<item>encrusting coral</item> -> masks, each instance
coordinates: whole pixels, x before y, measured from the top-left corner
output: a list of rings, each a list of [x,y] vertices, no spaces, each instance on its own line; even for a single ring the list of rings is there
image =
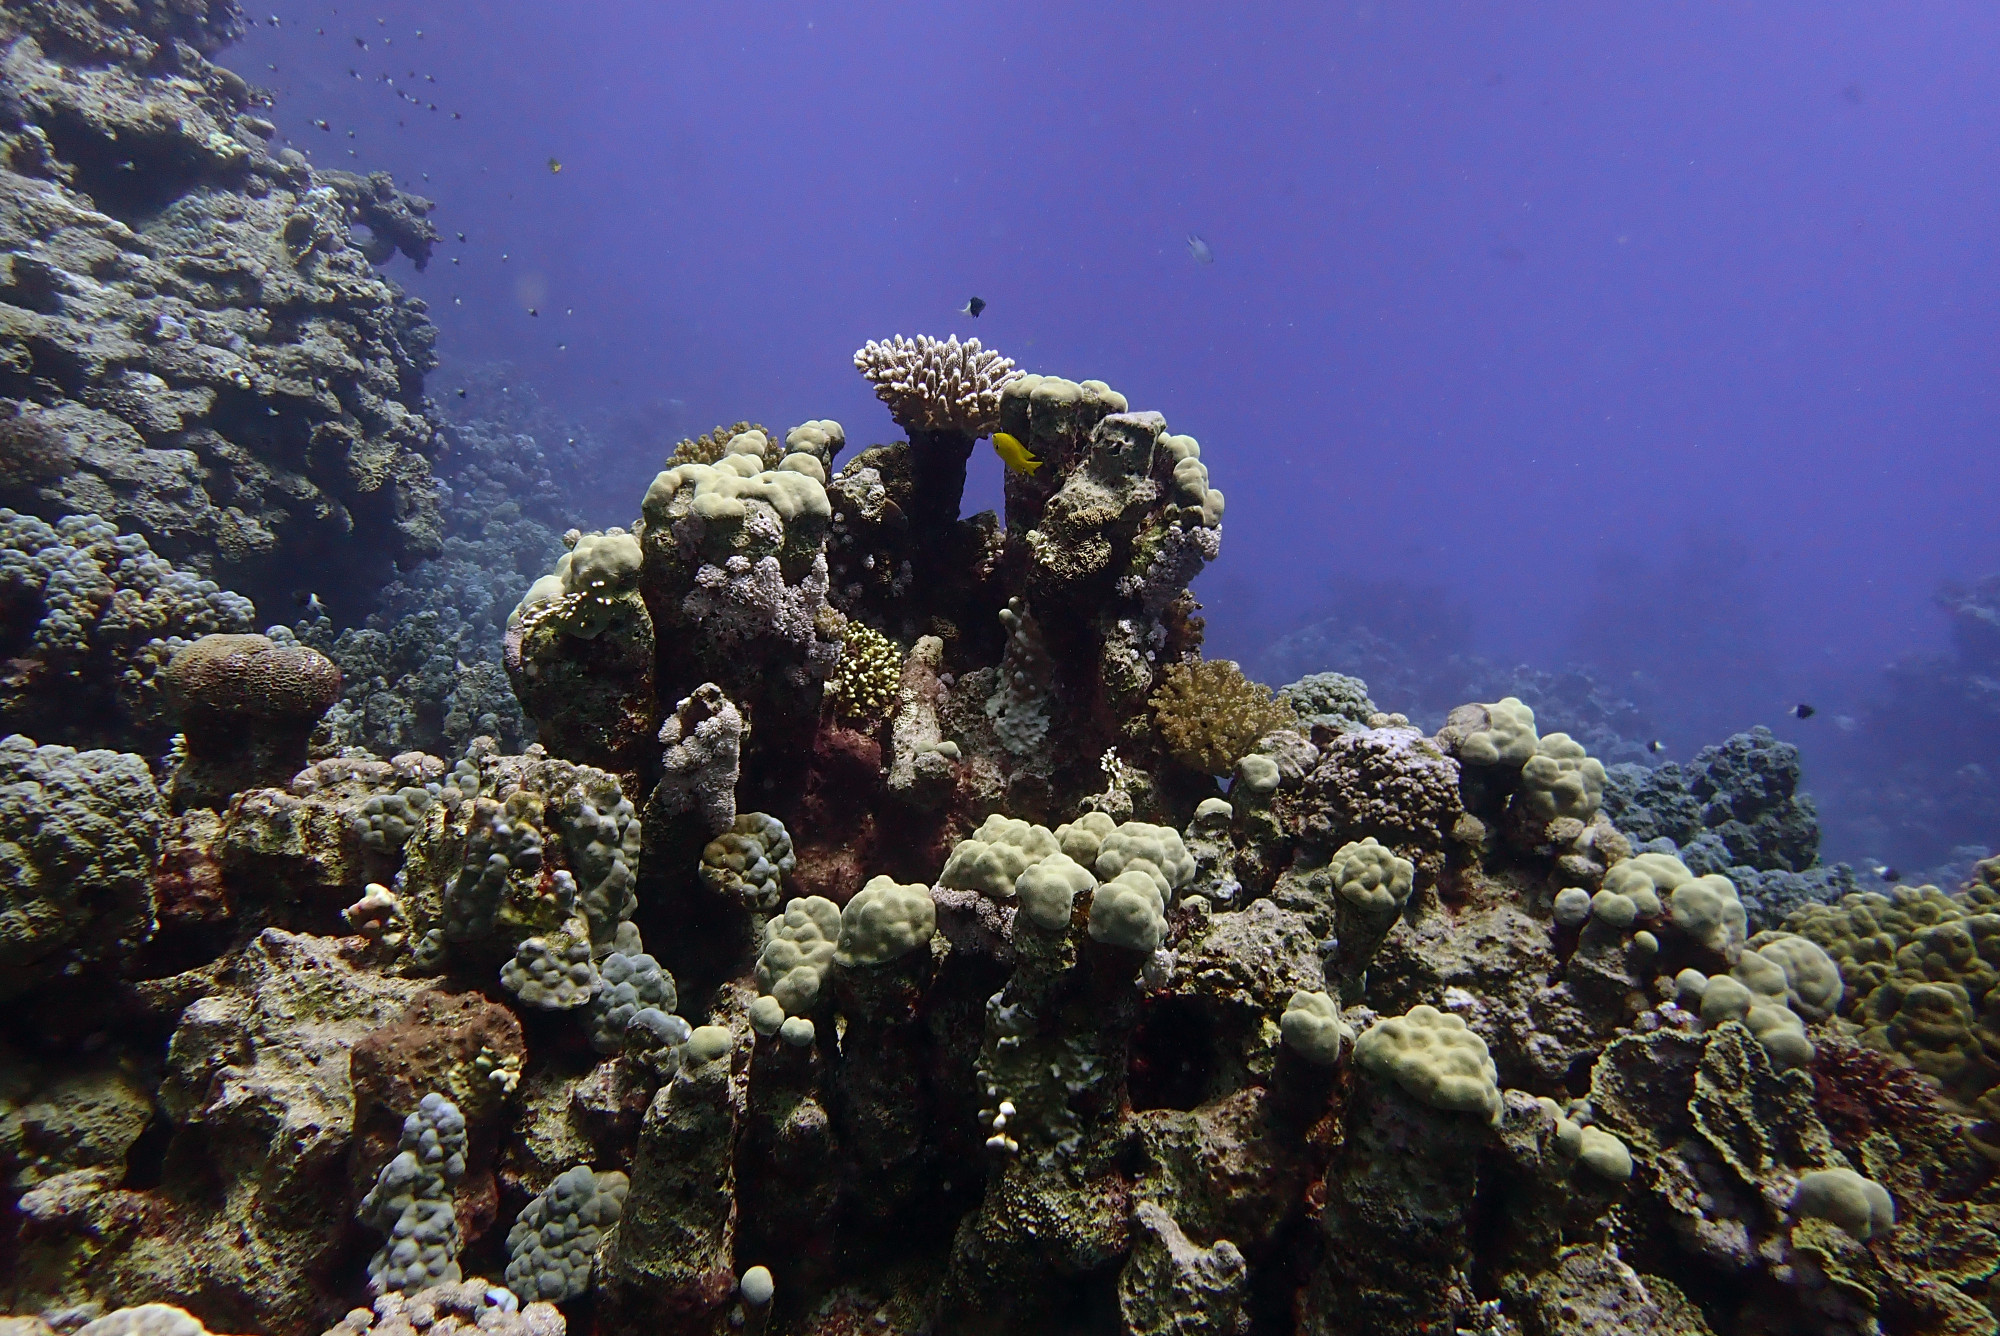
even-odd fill
[[[911,440],[865,448],[833,472],[846,432],[822,419],[776,435],[747,424],[680,454],[652,483],[634,526],[576,535],[508,629],[507,668],[542,741],[515,754],[484,737],[455,758],[330,747],[175,814],[139,756],[0,742],[0,839],[28,880],[4,887],[10,1035],[49,1052],[0,1051],[0,1142],[17,1196],[0,1305],[53,1318],[170,1302],[215,1330],[560,1334],[563,1312],[606,1334],[1052,1331],[1367,1333],[1993,1333],[2000,1262],[2000,1076],[1988,1014],[2000,975],[2000,866],[1964,890],[1906,889],[1798,911],[1783,931],[1754,924],[1732,875],[1635,842],[1616,814],[1636,810],[1586,746],[1514,697],[1463,706],[1431,737],[1347,679],[1299,682],[1280,701],[1201,649],[1190,580],[1219,549],[1223,505],[1196,444],[1100,382],[1034,375],[915,343],[871,358]],[[1007,515],[961,518],[949,461],[997,426],[1042,462],[1007,479]],[[49,1056],[93,1033],[90,1064],[52,1080]]]

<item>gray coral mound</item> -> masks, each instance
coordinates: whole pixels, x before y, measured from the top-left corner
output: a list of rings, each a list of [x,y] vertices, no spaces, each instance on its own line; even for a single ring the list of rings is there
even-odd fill
[[[588,1289],[596,1252],[606,1233],[617,1223],[630,1184],[626,1175],[617,1171],[595,1173],[586,1165],[578,1165],[560,1176],[522,1210],[506,1239],[511,1259],[505,1274],[507,1286],[520,1300],[558,1302],[584,1294]]]
[[[360,1203],[358,1218],[389,1236],[368,1264],[371,1292],[406,1294],[461,1279],[457,1256],[462,1240],[453,1205],[453,1189],[465,1171],[466,1124],[457,1107],[438,1093],[427,1094],[405,1121],[397,1155],[380,1171],[376,1182]]]
[[[94,514],[69,515],[54,524],[0,507],[0,638],[20,646],[13,669],[0,680],[0,721],[51,740],[125,741],[163,727],[164,708],[158,690],[158,673],[176,650],[204,634],[250,631],[256,614],[250,601],[165,560],[137,533],[120,534],[114,524]]]
[[[81,964],[118,959],[137,949],[152,932],[151,872],[159,841],[161,800],[145,761],[136,755],[37,745],[17,734],[0,740],[0,1000],[11,998]]]

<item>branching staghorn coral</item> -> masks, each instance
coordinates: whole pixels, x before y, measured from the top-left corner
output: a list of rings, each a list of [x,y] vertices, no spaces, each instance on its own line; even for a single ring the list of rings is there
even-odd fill
[[[1175,760],[1191,769],[1210,775],[1226,775],[1267,731],[1296,726],[1295,712],[1275,700],[1269,688],[1248,680],[1233,660],[1207,660],[1169,665],[1151,701],[1162,741]]]
[[[942,342],[924,334],[912,339],[899,335],[885,342],[871,340],[853,355],[856,368],[868,379],[899,425],[909,432],[958,432],[975,439],[990,433],[998,422],[1000,388],[1019,375],[1011,359],[983,347],[976,337],[961,344],[954,336]]]

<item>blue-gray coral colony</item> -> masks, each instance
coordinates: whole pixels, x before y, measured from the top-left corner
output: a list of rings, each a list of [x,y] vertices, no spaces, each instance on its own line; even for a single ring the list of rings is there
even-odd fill
[[[446,1333],[676,1332],[1497,1334],[1994,1333],[2000,1298],[2000,860],[1962,886],[1860,891],[1848,869],[1822,867],[1795,751],[1760,731],[1654,770],[1510,694],[1460,707],[1426,733],[1353,676],[1316,672],[1272,694],[1231,664],[1205,662],[1190,581],[1219,553],[1225,504],[1195,441],[1101,382],[1025,374],[979,343],[892,338],[855,356],[907,438],[853,450],[837,422],[726,432],[658,472],[623,527],[564,536],[546,462],[518,424],[460,423],[454,488],[430,482],[422,314],[374,272],[351,227],[425,251],[421,202],[269,152],[247,88],[205,61],[241,24],[229,5],[136,3],[109,29],[95,8],[47,0],[1,18],[0,190],[10,202],[0,328],[15,346],[131,346],[117,361],[63,358],[64,376],[7,363],[0,678],[0,1164],[8,1185],[0,1295],[11,1333]],[[299,625],[254,634],[253,593],[327,512],[439,560],[401,577],[359,628],[337,633],[315,597]],[[262,274],[306,315],[280,347],[258,309],[185,287],[172,258],[196,248]],[[174,171],[118,194],[91,174],[142,98],[167,106]],[[1006,474],[1005,514],[959,515],[967,458],[999,432],[1038,462]],[[305,490],[264,485],[283,435],[340,438]],[[229,464],[241,505],[170,475],[183,457]],[[373,371],[314,361],[336,310]],[[260,434],[214,409],[231,392],[277,410]]]

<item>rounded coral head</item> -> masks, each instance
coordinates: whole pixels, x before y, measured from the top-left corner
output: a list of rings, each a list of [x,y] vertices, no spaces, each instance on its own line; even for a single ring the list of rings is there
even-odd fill
[[[1372,1075],[1400,1086],[1407,1094],[1438,1110],[1481,1114],[1490,1121],[1498,1118],[1501,1102],[1496,1069],[1483,1040],[1458,1016],[1422,1003],[1404,1015],[1380,1020],[1356,1041],[1354,1055],[1358,1067]]]
[[[209,634],[176,651],[163,673],[163,685],[182,717],[234,718],[293,721],[318,719],[339,697],[342,676],[336,664],[314,649],[297,645],[279,645],[261,634]]]

